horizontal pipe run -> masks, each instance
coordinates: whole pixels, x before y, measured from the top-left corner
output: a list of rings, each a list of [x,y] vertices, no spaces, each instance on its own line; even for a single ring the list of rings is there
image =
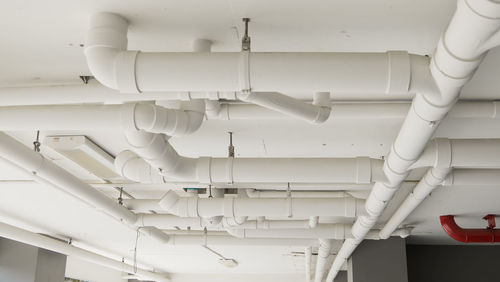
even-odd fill
[[[168,244],[181,246],[184,245],[217,245],[240,246],[316,246],[317,244],[316,239],[278,238],[247,238],[243,239],[228,235],[226,236],[217,235],[213,236],[201,235],[174,235],[170,235],[171,239]]]
[[[115,130],[134,129],[136,125],[152,124],[146,121],[136,123],[127,123],[135,118],[123,119],[126,115],[125,108],[131,106],[116,105],[34,105],[32,106],[0,107],[0,130],[84,130]],[[409,108],[409,103],[331,103],[333,119],[371,119],[378,118],[382,119],[405,118]],[[225,119],[229,120],[250,119],[284,119],[288,116],[255,105],[237,104],[223,104],[220,110],[216,116],[209,116],[209,119]],[[459,103],[450,111],[449,118],[497,118],[497,109],[499,102],[472,102],[464,101]],[[157,118],[148,113],[156,113],[160,110],[181,114],[178,110],[169,110],[150,104],[139,103],[140,108],[135,107],[136,118],[146,118],[152,120]],[[173,133],[165,129],[153,129],[148,126],[143,128],[152,132]],[[148,115],[140,114],[147,111]],[[130,116],[134,113],[130,111]]]
[[[121,16],[110,13],[96,13],[91,18],[84,51],[91,73],[103,84],[124,93],[179,91],[240,91],[273,92],[304,91],[327,92],[332,91],[346,93],[407,93],[410,89],[410,80],[414,81],[412,88],[426,87],[426,80],[419,77],[428,75],[425,68],[419,68],[414,65],[428,65],[428,59],[422,56],[410,55],[405,52],[371,53],[274,53],[270,52],[264,53],[243,52],[233,53],[222,52],[212,53],[208,52],[198,53],[150,53],[135,51],[127,51],[127,41],[128,21]],[[417,80],[422,85],[415,85]]]
[[[382,161],[377,159],[361,158],[233,158],[187,158],[179,155],[163,135],[140,132],[129,132],[126,137],[136,154],[130,151],[124,151],[118,154],[115,160],[115,166],[117,171],[126,178],[134,181],[143,182],[151,181],[151,174],[161,169],[162,175],[168,179],[174,179],[178,181],[190,181],[202,183],[229,183],[234,184],[249,183],[347,183],[368,184],[380,180],[385,180],[381,167]]]
[[[342,198],[347,196],[346,192],[342,191],[323,192],[319,191],[313,191],[309,192],[303,191],[291,191],[289,194],[288,191],[264,191],[253,189],[245,189],[246,194],[250,198],[284,198],[288,197],[288,193],[292,198]]]
[[[155,273],[123,263],[101,255],[76,247],[65,242],[54,239],[43,235],[30,232],[4,223],[0,223],[0,236],[6,238],[23,243],[66,255],[69,256],[74,257],[109,268],[130,273],[133,273],[143,279],[151,280],[159,282],[167,282],[171,280],[159,273]]]
[[[150,132],[163,133],[172,136],[181,136],[194,132],[200,125],[203,118],[205,108],[204,101],[198,100],[189,103],[196,106],[186,110],[167,109],[153,104],[145,103],[138,103],[119,105],[70,105],[58,106],[58,105],[11,107],[0,108],[0,130],[7,130],[120,130],[144,130]]]
[[[431,141],[417,161],[409,169],[421,167],[443,167],[464,168],[487,169],[500,169],[500,139],[452,139],[438,138]]]
[[[331,111],[331,115],[330,120],[343,119],[404,119],[410,109],[411,103],[407,102],[378,101],[364,102],[365,101],[351,102],[347,101],[343,102],[339,101],[330,103]],[[219,110],[216,115],[208,117],[209,120],[215,119],[228,120],[265,120],[269,119],[276,120],[283,120],[290,119],[290,116],[258,106],[250,104],[221,104]],[[494,119],[499,117],[498,112],[500,112],[500,101],[459,101],[451,110],[447,116],[448,118],[487,119]]]
[[[85,84],[51,85],[47,86],[17,87],[0,88],[0,106],[20,106],[57,105],[86,104],[122,104],[128,102],[150,101],[161,100],[176,100],[189,101],[193,99],[202,99],[217,100],[221,99],[228,100],[235,100],[236,96],[235,92],[209,92],[205,91],[195,92],[177,92],[143,93],[140,95],[119,93],[119,91],[106,87],[94,79]]]
[[[299,217],[320,216],[333,216],[352,217],[365,214],[363,207],[364,201],[352,198],[282,198],[284,199],[276,198],[267,199],[251,198],[236,198],[232,197],[220,198],[210,198],[180,197],[175,191],[168,191],[158,203],[166,212],[182,217],[200,217],[223,216],[232,218],[246,216],[295,216]]]
[[[318,224],[315,228],[310,228],[309,226],[300,228],[290,228],[282,229],[278,228],[274,229],[248,229],[226,228],[227,233],[239,238],[312,238],[310,239],[318,238],[322,238],[336,240],[343,240],[347,238],[352,238],[351,229],[351,225],[341,224]],[[366,239],[379,240],[380,238],[377,230],[372,230],[367,234]],[[409,235],[409,230],[404,229],[400,229],[390,235],[405,237]]]

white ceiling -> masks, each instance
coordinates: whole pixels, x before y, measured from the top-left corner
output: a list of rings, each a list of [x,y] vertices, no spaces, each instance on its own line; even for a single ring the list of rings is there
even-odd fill
[[[419,54],[431,54],[454,9],[455,0],[433,0],[293,1],[194,0],[182,1],[133,0],[85,1],[63,0],[20,0],[3,2],[0,11],[0,87],[7,87],[61,83],[79,83],[78,76],[89,74],[82,52],[88,15],[101,10],[121,13],[131,21],[130,48],[148,51],[188,51],[194,38],[206,38],[214,40],[214,51],[239,51],[242,17],[251,17],[252,51],[367,51],[406,50]],[[314,126],[293,120],[208,121],[191,137],[172,139],[173,145],[185,156],[225,156],[227,152],[227,131],[233,131],[237,157],[344,157],[369,156],[378,158],[387,154],[401,124],[402,119],[368,120],[331,120],[322,125]],[[77,240],[129,258],[135,241],[135,232],[61,192],[26,181],[27,177],[0,160],[0,213],[5,220],[15,218],[31,223],[48,232],[72,237]],[[233,269],[222,268],[214,255],[199,247],[160,247],[145,239],[139,241],[140,261],[169,272],[196,273],[298,273],[304,272],[303,257],[291,257],[290,252],[303,250],[290,247],[215,247],[218,251],[239,261],[241,265]],[[497,187],[450,187],[438,189],[408,218],[407,223],[416,226],[410,242],[427,243],[454,243],[442,232],[437,216],[444,213],[468,214],[457,221],[466,226],[482,226],[479,217],[490,212],[500,214],[500,183]],[[463,92],[463,99],[500,99],[500,50],[493,50]],[[473,120],[447,119],[436,132],[437,137],[460,138],[500,138],[500,120]],[[121,132],[42,131],[43,136],[62,134],[85,134],[113,155],[127,147]],[[412,187],[407,186],[399,192],[382,218],[386,219]],[[9,132],[30,147],[35,136],[35,132]],[[335,99],[395,99],[401,97],[371,96],[348,97],[340,93],[334,93]],[[68,168],[82,179],[91,180],[91,176],[75,167]],[[44,147],[42,151],[68,167],[55,153]],[[298,97],[308,98],[309,93],[291,93]]]

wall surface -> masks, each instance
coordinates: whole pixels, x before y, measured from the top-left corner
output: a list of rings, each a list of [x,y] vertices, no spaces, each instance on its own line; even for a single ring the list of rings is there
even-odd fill
[[[367,240],[363,241],[353,254],[348,262],[348,282],[403,282],[407,281],[406,249],[405,240],[401,238],[393,237],[387,240]]]
[[[0,282],[62,282],[64,279],[64,275],[66,263],[66,256],[61,254],[3,238],[0,237]]]
[[[463,282],[493,282],[500,281],[500,246],[496,245],[476,246],[467,246],[461,245],[457,246],[447,245],[407,245],[408,282],[440,282],[444,281]]]
[[[78,259],[79,258],[68,257],[66,269],[66,277],[85,281],[102,282],[124,282],[128,280],[121,278],[123,277],[123,273],[119,271]]]
[[[38,248],[11,240],[5,239],[0,237],[0,281],[19,282],[33,282],[35,278],[35,274],[37,265],[37,256]]]

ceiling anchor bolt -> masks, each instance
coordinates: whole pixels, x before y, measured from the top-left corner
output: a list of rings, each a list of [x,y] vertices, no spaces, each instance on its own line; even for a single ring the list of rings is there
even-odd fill
[[[235,149],[233,145],[233,132],[228,132],[229,134],[229,140],[228,153],[228,157],[230,158],[234,158],[235,156]]]
[[[250,18],[243,18],[242,20],[245,24],[245,31],[244,35],[242,39],[242,51],[250,51],[251,49],[251,39],[249,35],[248,34],[248,25],[250,21]]]

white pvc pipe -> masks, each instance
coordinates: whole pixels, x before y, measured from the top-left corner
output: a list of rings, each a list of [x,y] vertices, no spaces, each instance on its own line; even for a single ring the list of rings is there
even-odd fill
[[[333,102],[328,105],[331,107],[331,118],[336,119],[404,119],[411,107],[411,103],[405,102],[388,102]],[[212,109],[212,114],[207,118],[212,119],[233,120],[264,119],[289,119],[290,116],[258,106],[249,104],[220,104],[216,111]],[[450,118],[498,118],[499,101],[460,101],[451,110],[447,116]]]
[[[45,158],[40,154],[25,146],[13,138],[0,131],[0,156],[44,179],[70,194],[75,196],[89,204],[119,220],[122,220],[130,224],[135,224],[136,220],[136,215],[117,203],[89,185],[83,182],[65,170],[56,165],[51,161]]]
[[[305,270],[306,282],[311,282],[311,263],[312,253],[312,249],[311,247],[307,247],[304,249],[305,265]]]
[[[454,169],[445,180],[443,184],[445,186],[455,186],[459,185],[466,186],[498,186],[500,183],[500,170],[496,169]]]
[[[197,92],[188,92],[184,91],[180,92],[142,93],[141,95],[120,93],[117,91],[104,86],[95,80],[92,80],[85,84],[55,85],[45,86],[0,88],[0,106],[7,106],[49,105],[76,104],[90,104],[94,103],[111,104],[121,104],[127,102],[164,100],[176,100],[189,101],[195,99],[205,99],[216,100],[220,99],[235,100],[236,98],[235,92],[209,92],[205,91]]]
[[[421,154],[440,122],[449,111],[456,101],[462,88],[472,76],[475,70],[483,59],[485,50],[481,50],[481,45],[500,29],[500,3],[486,0],[479,0],[473,1],[459,0],[457,9],[447,29],[439,43],[430,65],[430,70],[436,86],[419,87],[417,94],[413,100],[412,107],[407,116],[384,164],[384,171],[388,179],[388,182],[376,182],[366,202],[366,209],[369,215],[358,218],[353,226],[354,239],[347,239],[342,246],[337,255],[328,274],[326,282],[332,282],[345,262],[351,255],[377,221],[386,206],[408,174],[408,170]]]
[[[331,108],[329,106],[330,102],[329,93],[322,99],[328,101],[322,105],[310,104],[304,102],[282,94],[273,92],[269,93],[263,93],[251,92],[249,93],[240,93],[236,95],[240,100],[258,105],[289,116],[298,118],[314,124],[324,123],[330,115]]]
[[[205,217],[218,216],[233,217],[231,218],[246,216],[307,216],[334,216],[353,217],[357,215],[364,215],[364,210],[362,207],[365,201],[359,199],[347,198],[287,198],[282,199],[276,198],[265,199],[253,198],[236,198],[232,197],[220,198],[202,198],[180,197],[175,191],[168,191],[158,203],[164,210],[172,214],[182,217],[195,217],[200,216]]]
[[[326,265],[332,246],[332,240],[328,239],[320,238],[319,241],[319,245],[317,259],[315,273],[315,277],[314,282],[322,282],[326,267]]]
[[[473,168],[496,169],[500,168],[500,139],[456,139],[452,140],[443,138],[432,140],[417,161],[410,167],[411,169],[420,167],[439,166],[447,166],[455,168]]]
[[[391,217],[380,232],[379,235],[382,239],[387,239],[399,226],[418,206],[433,190],[440,186],[452,169],[450,168],[433,168],[428,170],[426,174],[413,190],[406,198],[396,211]]]
[[[317,191],[291,191],[289,195],[293,198],[341,198],[346,197],[346,192],[340,191],[325,192]],[[249,198],[284,198],[288,196],[288,191],[261,191],[254,189],[245,189],[246,193]]]
[[[343,224],[320,224],[314,228],[281,229],[236,229],[226,228],[227,233],[239,238],[311,238],[309,239],[322,238],[340,240],[344,239],[350,235],[348,230],[350,226],[348,227]]]
[[[85,51],[90,71],[103,84],[124,93],[132,93],[164,91],[234,91],[251,90],[257,92],[311,91],[315,92],[332,91],[347,93],[407,93],[410,89],[410,78],[414,79],[411,88],[425,87],[430,81],[425,79],[429,69],[414,67],[428,64],[427,58],[402,52],[376,53],[254,53],[245,52],[237,53],[143,53],[135,51],[126,51],[128,22],[118,15],[107,13],[99,13],[91,16]]]
[[[195,107],[185,110],[168,109],[148,103],[137,103],[121,105],[88,105],[40,106],[6,107],[0,109],[0,129],[5,130],[76,130],[144,130],[150,132],[163,133],[172,136],[180,136],[190,134],[199,128],[203,119],[205,105],[203,100],[197,100],[189,103]]]
[[[170,235],[171,239],[168,243],[170,245],[219,245],[242,246],[312,246],[317,246],[317,240],[313,239],[287,238],[247,238],[243,239],[232,236],[225,236],[217,235],[213,236],[203,235]]]
[[[223,220],[223,225],[225,228],[236,229],[251,229],[255,230],[262,229],[301,229],[299,228],[305,229],[310,228],[307,220],[246,220],[243,222],[234,222],[238,221],[233,218],[229,218],[225,217]]]
[[[138,103],[123,105],[45,105],[0,107],[0,130],[76,130],[128,130],[143,129],[150,132],[164,133],[168,135],[179,135],[184,134],[180,127],[173,132],[172,124],[180,123],[185,126],[194,123],[190,128],[196,128],[196,123],[201,122],[202,116],[194,116],[194,113],[187,111],[167,109],[152,104]],[[338,103],[330,105],[335,119],[359,119],[390,118],[405,118],[410,105],[406,103]],[[206,100],[207,118],[214,119],[237,120],[242,119],[284,119],[288,116],[258,106],[245,104],[225,104],[221,106],[219,102]],[[497,118],[497,112],[498,102],[459,102],[450,112],[449,117],[456,118]],[[200,99],[195,103],[203,103]],[[204,112],[200,107],[199,112]]]
[[[43,235],[30,232],[4,223],[0,223],[0,236],[6,238],[55,252],[74,257],[109,268],[124,272],[133,273],[143,279],[161,282],[167,282],[171,280],[161,274],[156,273],[132,266],[116,260],[82,249],[61,241]]]
[[[148,172],[161,169],[163,175],[174,179],[205,183],[318,183],[357,183],[368,184],[385,178],[381,173],[381,160],[365,158],[319,158],[315,159],[299,158],[294,159],[290,158],[203,158],[196,159],[180,156],[163,135],[154,134],[143,132],[129,132],[126,136],[136,155],[127,151],[119,153],[115,160],[115,166],[117,171],[126,178],[136,181],[143,182],[139,175],[146,175],[146,182],[151,179]],[[140,159],[137,155],[143,158],[145,162]],[[146,172],[138,175],[138,172]]]

